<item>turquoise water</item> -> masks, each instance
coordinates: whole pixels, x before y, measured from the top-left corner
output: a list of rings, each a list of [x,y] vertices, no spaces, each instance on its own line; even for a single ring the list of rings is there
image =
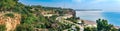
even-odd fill
[[[109,23],[117,26],[120,26],[120,12],[107,12],[95,11],[76,11],[76,16],[81,18],[82,19],[86,20],[95,21],[100,18],[108,20]]]
[[[120,12],[103,12],[103,16],[110,21],[108,22],[111,23],[115,25],[120,26]]]

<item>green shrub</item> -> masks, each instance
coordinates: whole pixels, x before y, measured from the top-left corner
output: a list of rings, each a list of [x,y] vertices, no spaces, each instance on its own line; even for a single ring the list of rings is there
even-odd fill
[[[75,29],[76,27],[77,31],[80,31],[80,27],[76,26]]]
[[[18,25],[15,30],[16,31],[35,31],[33,26],[30,24],[20,24],[22,25]]]
[[[52,16],[48,19],[52,21],[50,22],[57,22],[56,19],[58,16],[56,15],[54,15]]]
[[[44,24],[38,24],[34,26],[37,28],[46,28],[46,25]]]
[[[21,23],[25,23],[30,24],[34,23],[36,21],[36,17],[32,14],[28,15],[23,15],[22,18]]]
[[[56,29],[61,30],[63,30],[68,29],[72,27],[72,24],[66,24],[68,25],[64,24],[60,24],[60,27]]]
[[[77,18],[73,17],[65,19],[68,20],[72,22],[77,23]]]
[[[9,17],[14,18],[14,14],[12,13],[8,13],[3,16],[5,16]]]
[[[95,27],[84,27],[84,31],[97,31],[97,28]]]
[[[5,25],[0,25],[0,31],[5,31],[6,28]]]

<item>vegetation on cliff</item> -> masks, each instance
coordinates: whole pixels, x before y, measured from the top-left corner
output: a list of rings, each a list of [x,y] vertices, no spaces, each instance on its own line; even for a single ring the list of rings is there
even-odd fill
[[[5,25],[2,25],[1,23],[0,27],[0,31],[5,31],[6,30]]]
[[[13,12],[11,13],[6,14],[3,16],[12,17],[13,18],[14,17],[13,13],[17,13],[21,14],[21,20],[19,26],[18,24],[15,30],[16,31],[33,31],[41,29],[45,29],[53,31],[53,30],[56,31],[60,31],[71,28],[72,24],[68,24],[66,25],[65,23],[59,22],[55,19],[59,16],[63,16],[63,14],[66,14],[67,10],[70,11],[70,9],[60,8],[51,7],[47,7],[39,6],[40,5],[36,6],[38,5],[34,6],[27,6],[19,2],[17,1],[19,0],[0,0],[0,12],[5,12],[3,13],[8,12]],[[45,17],[44,14],[45,13],[48,12],[47,14],[56,14],[50,17]],[[3,26],[3,28],[0,27],[1,29],[0,30],[5,30]],[[58,14],[60,15],[57,15]]]
[[[30,6],[25,5],[19,2],[17,1],[19,0],[0,0],[0,12],[5,12],[3,13],[8,12],[13,12],[11,13],[6,14],[3,16],[12,17],[13,18],[14,16],[15,18],[14,13],[16,13],[20,14],[21,18],[19,26],[18,24],[17,27],[13,30],[16,31],[57,31],[70,30],[68,31],[74,30],[70,27],[74,27],[75,25],[75,28],[73,28],[78,31],[80,30],[80,27],[78,26],[77,19],[80,19],[75,16],[75,11],[74,13],[73,9],[59,8],[60,7],[56,8],[58,7],[46,7],[38,5],[34,5]],[[97,28],[95,27],[96,28],[92,27],[85,27],[85,30],[83,31],[112,31],[110,30],[114,31],[112,30],[118,30],[112,27],[114,26],[110,24],[108,24],[107,20],[103,20],[99,19],[98,21],[97,19]],[[74,16],[73,17],[65,19],[61,18],[61,17],[65,15],[65,14],[69,14]],[[6,29],[5,25],[0,25],[0,31],[5,31]],[[55,18],[59,18],[58,20]],[[84,24],[83,22],[82,24]]]

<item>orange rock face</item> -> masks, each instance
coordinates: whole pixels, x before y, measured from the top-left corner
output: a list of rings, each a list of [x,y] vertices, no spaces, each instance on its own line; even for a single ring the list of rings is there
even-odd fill
[[[0,24],[5,24],[6,25],[5,28],[6,26],[6,31],[13,31],[16,27],[19,23],[20,25],[21,15],[19,14],[12,13],[14,14],[14,18],[8,17],[6,17],[3,15],[7,13],[0,13]]]

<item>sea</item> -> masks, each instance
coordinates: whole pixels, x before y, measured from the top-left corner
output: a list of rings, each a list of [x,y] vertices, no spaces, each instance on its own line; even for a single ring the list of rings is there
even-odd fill
[[[80,18],[81,19],[92,21],[96,21],[98,19],[103,19],[108,20],[109,24],[112,24],[116,26],[120,26],[120,12],[109,12],[97,11],[76,11],[76,16]]]

